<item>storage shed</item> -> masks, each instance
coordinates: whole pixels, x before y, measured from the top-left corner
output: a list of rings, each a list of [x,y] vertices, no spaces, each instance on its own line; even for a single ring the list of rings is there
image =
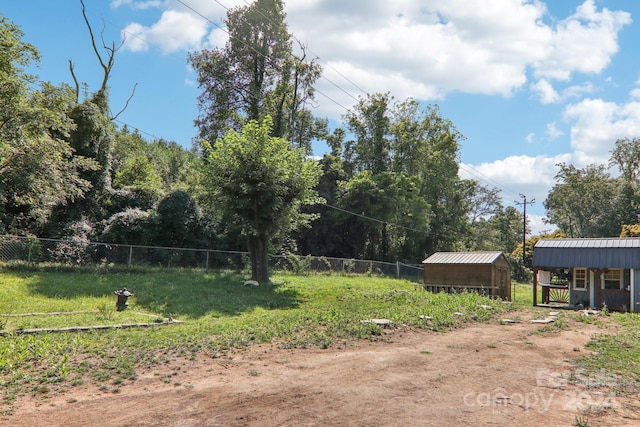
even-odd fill
[[[629,238],[588,238],[542,239],[535,244],[533,256],[534,284],[533,289],[534,305],[538,304],[538,288],[542,291],[541,304],[562,304],[574,307],[587,307],[599,309],[606,305],[609,310],[640,312],[640,237]]]
[[[497,251],[481,251],[476,252],[437,252],[430,256],[422,262],[424,266],[424,289],[433,292],[457,292],[474,291],[486,295],[499,297],[505,300],[511,300],[511,267],[503,252]]]

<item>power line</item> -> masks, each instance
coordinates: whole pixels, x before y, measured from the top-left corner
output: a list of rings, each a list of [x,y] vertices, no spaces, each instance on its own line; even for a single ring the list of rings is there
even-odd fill
[[[515,196],[518,193],[507,188],[488,177],[478,170],[469,165],[463,164],[460,161],[459,167],[480,181],[491,185],[499,189],[504,192]],[[228,29],[214,21],[182,0],[177,0],[177,2],[230,36]],[[309,52],[324,63],[330,68],[364,94],[367,93],[360,86],[325,61],[318,55],[309,48]],[[317,88],[313,88],[315,92],[321,95],[342,109],[346,112],[350,111],[350,108],[346,107],[330,96]],[[322,78],[357,102],[359,100],[342,87],[325,76],[321,75]],[[266,54],[259,51],[249,44],[240,40],[240,42],[257,54],[266,57]],[[135,129],[144,134],[157,139],[158,137],[151,133],[142,130],[136,127],[128,125],[118,120],[119,122]],[[228,12],[231,9],[218,0],[213,0],[219,5]],[[302,42],[291,32],[288,34],[302,46]],[[151,44],[147,41],[132,33],[126,32],[146,43]],[[263,17],[273,23],[273,20],[258,10]],[[244,0],[244,4],[251,5],[247,0]],[[477,175],[482,175],[483,178]]]
[[[231,35],[229,31],[213,21],[209,18],[184,2],[183,0],[176,0],[181,4],[190,10],[217,27],[230,36]],[[325,76],[321,75],[322,78],[357,102],[359,100],[342,87]],[[351,110],[344,106],[329,96],[323,93],[316,88],[314,90],[324,96],[329,100],[347,112]],[[238,41],[244,45],[244,46],[250,49],[255,53],[265,58],[267,57],[265,53],[259,51],[249,44],[241,40]],[[275,22],[270,17],[266,16],[260,11],[257,12],[265,19],[273,23]],[[287,33],[303,47],[302,43],[292,32]],[[367,94],[364,90],[338,72],[342,76],[348,81],[364,93]],[[217,0],[213,0],[226,10],[228,11],[231,9]],[[319,60],[321,58],[310,50],[308,51],[316,56]],[[247,5],[251,5],[245,0],[244,0]],[[331,68],[335,70],[332,66]]]
[[[519,193],[506,188],[504,186],[488,177],[481,172],[470,165],[466,164],[459,163],[459,168],[466,171],[467,173],[480,181],[493,186],[501,191],[514,197],[518,197]],[[478,176],[481,175],[482,177]]]
[[[325,64],[331,69],[344,79],[351,84],[365,95],[368,93],[353,81],[343,74],[337,69],[324,60],[316,53],[312,50],[308,49],[310,53]],[[342,88],[324,76],[320,76],[343,92],[352,98],[353,98],[357,103],[358,99]],[[304,46],[301,40],[295,36],[291,31],[289,34],[300,46]],[[268,20],[272,23],[274,23],[273,20],[258,10],[258,12],[264,18]],[[252,5],[246,0],[243,2],[248,6]],[[221,4],[218,0],[213,0],[217,2],[215,3]]]
[[[325,204],[321,206],[326,206],[332,209],[346,213],[355,216],[375,222],[385,225],[388,225],[393,227],[415,232],[422,233],[427,235],[432,234],[425,230],[421,230],[396,224],[386,221],[371,217],[361,214],[350,211],[329,204]]]

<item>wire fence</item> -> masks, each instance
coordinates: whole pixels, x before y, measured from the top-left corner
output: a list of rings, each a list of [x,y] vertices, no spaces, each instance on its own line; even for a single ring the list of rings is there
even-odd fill
[[[103,268],[117,266],[138,266],[180,268],[193,268],[242,271],[250,270],[249,252],[207,249],[185,248],[99,243],[82,240],[68,240],[5,235],[0,237],[0,262],[11,263],[26,263],[32,265],[43,265],[50,264],[70,266],[93,266]],[[285,254],[287,255],[270,255],[270,268],[277,271],[284,271],[299,274],[321,273],[328,274],[364,274],[400,278],[415,282],[422,282],[423,274],[423,266],[418,264],[393,263],[369,260],[338,258],[320,256]]]

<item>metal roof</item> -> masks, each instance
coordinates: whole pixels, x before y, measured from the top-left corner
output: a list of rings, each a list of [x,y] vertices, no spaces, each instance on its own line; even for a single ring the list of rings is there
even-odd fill
[[[504,256],[502,252],[498,251],[479,251],[477,252],[436,252],[422,262],[424,264],[492,264],[499,258]]]
[[[586,238],[580,239],[574,238],[572,239],[542,239],[535,244],[533,256],[533,267],[540,267],[563,268],[572,267],[595,268],[640,268],[640,238]]]

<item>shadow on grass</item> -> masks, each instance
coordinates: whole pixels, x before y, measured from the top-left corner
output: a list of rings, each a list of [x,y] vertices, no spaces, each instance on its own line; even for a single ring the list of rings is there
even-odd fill
[[[135,294],[129,301],[132,308],[139,307],[148,311],[166,316],[196,318],[211,314],[234,316],[258,307],[270,309],[293,308],[299,306],[299,294],[295,291],[276,284],[269,284],[258,286],[243,286],[243,277],[235,273],[159,270],[145,272],[100,274],[93,272],[59,272],[39,271],[29,274],[25,272],[19,274],[28,278],[28,292],[35,293],[54,299],[94,298],[112,297],[115,305],[116,297],[113,292],[125,287]]]

